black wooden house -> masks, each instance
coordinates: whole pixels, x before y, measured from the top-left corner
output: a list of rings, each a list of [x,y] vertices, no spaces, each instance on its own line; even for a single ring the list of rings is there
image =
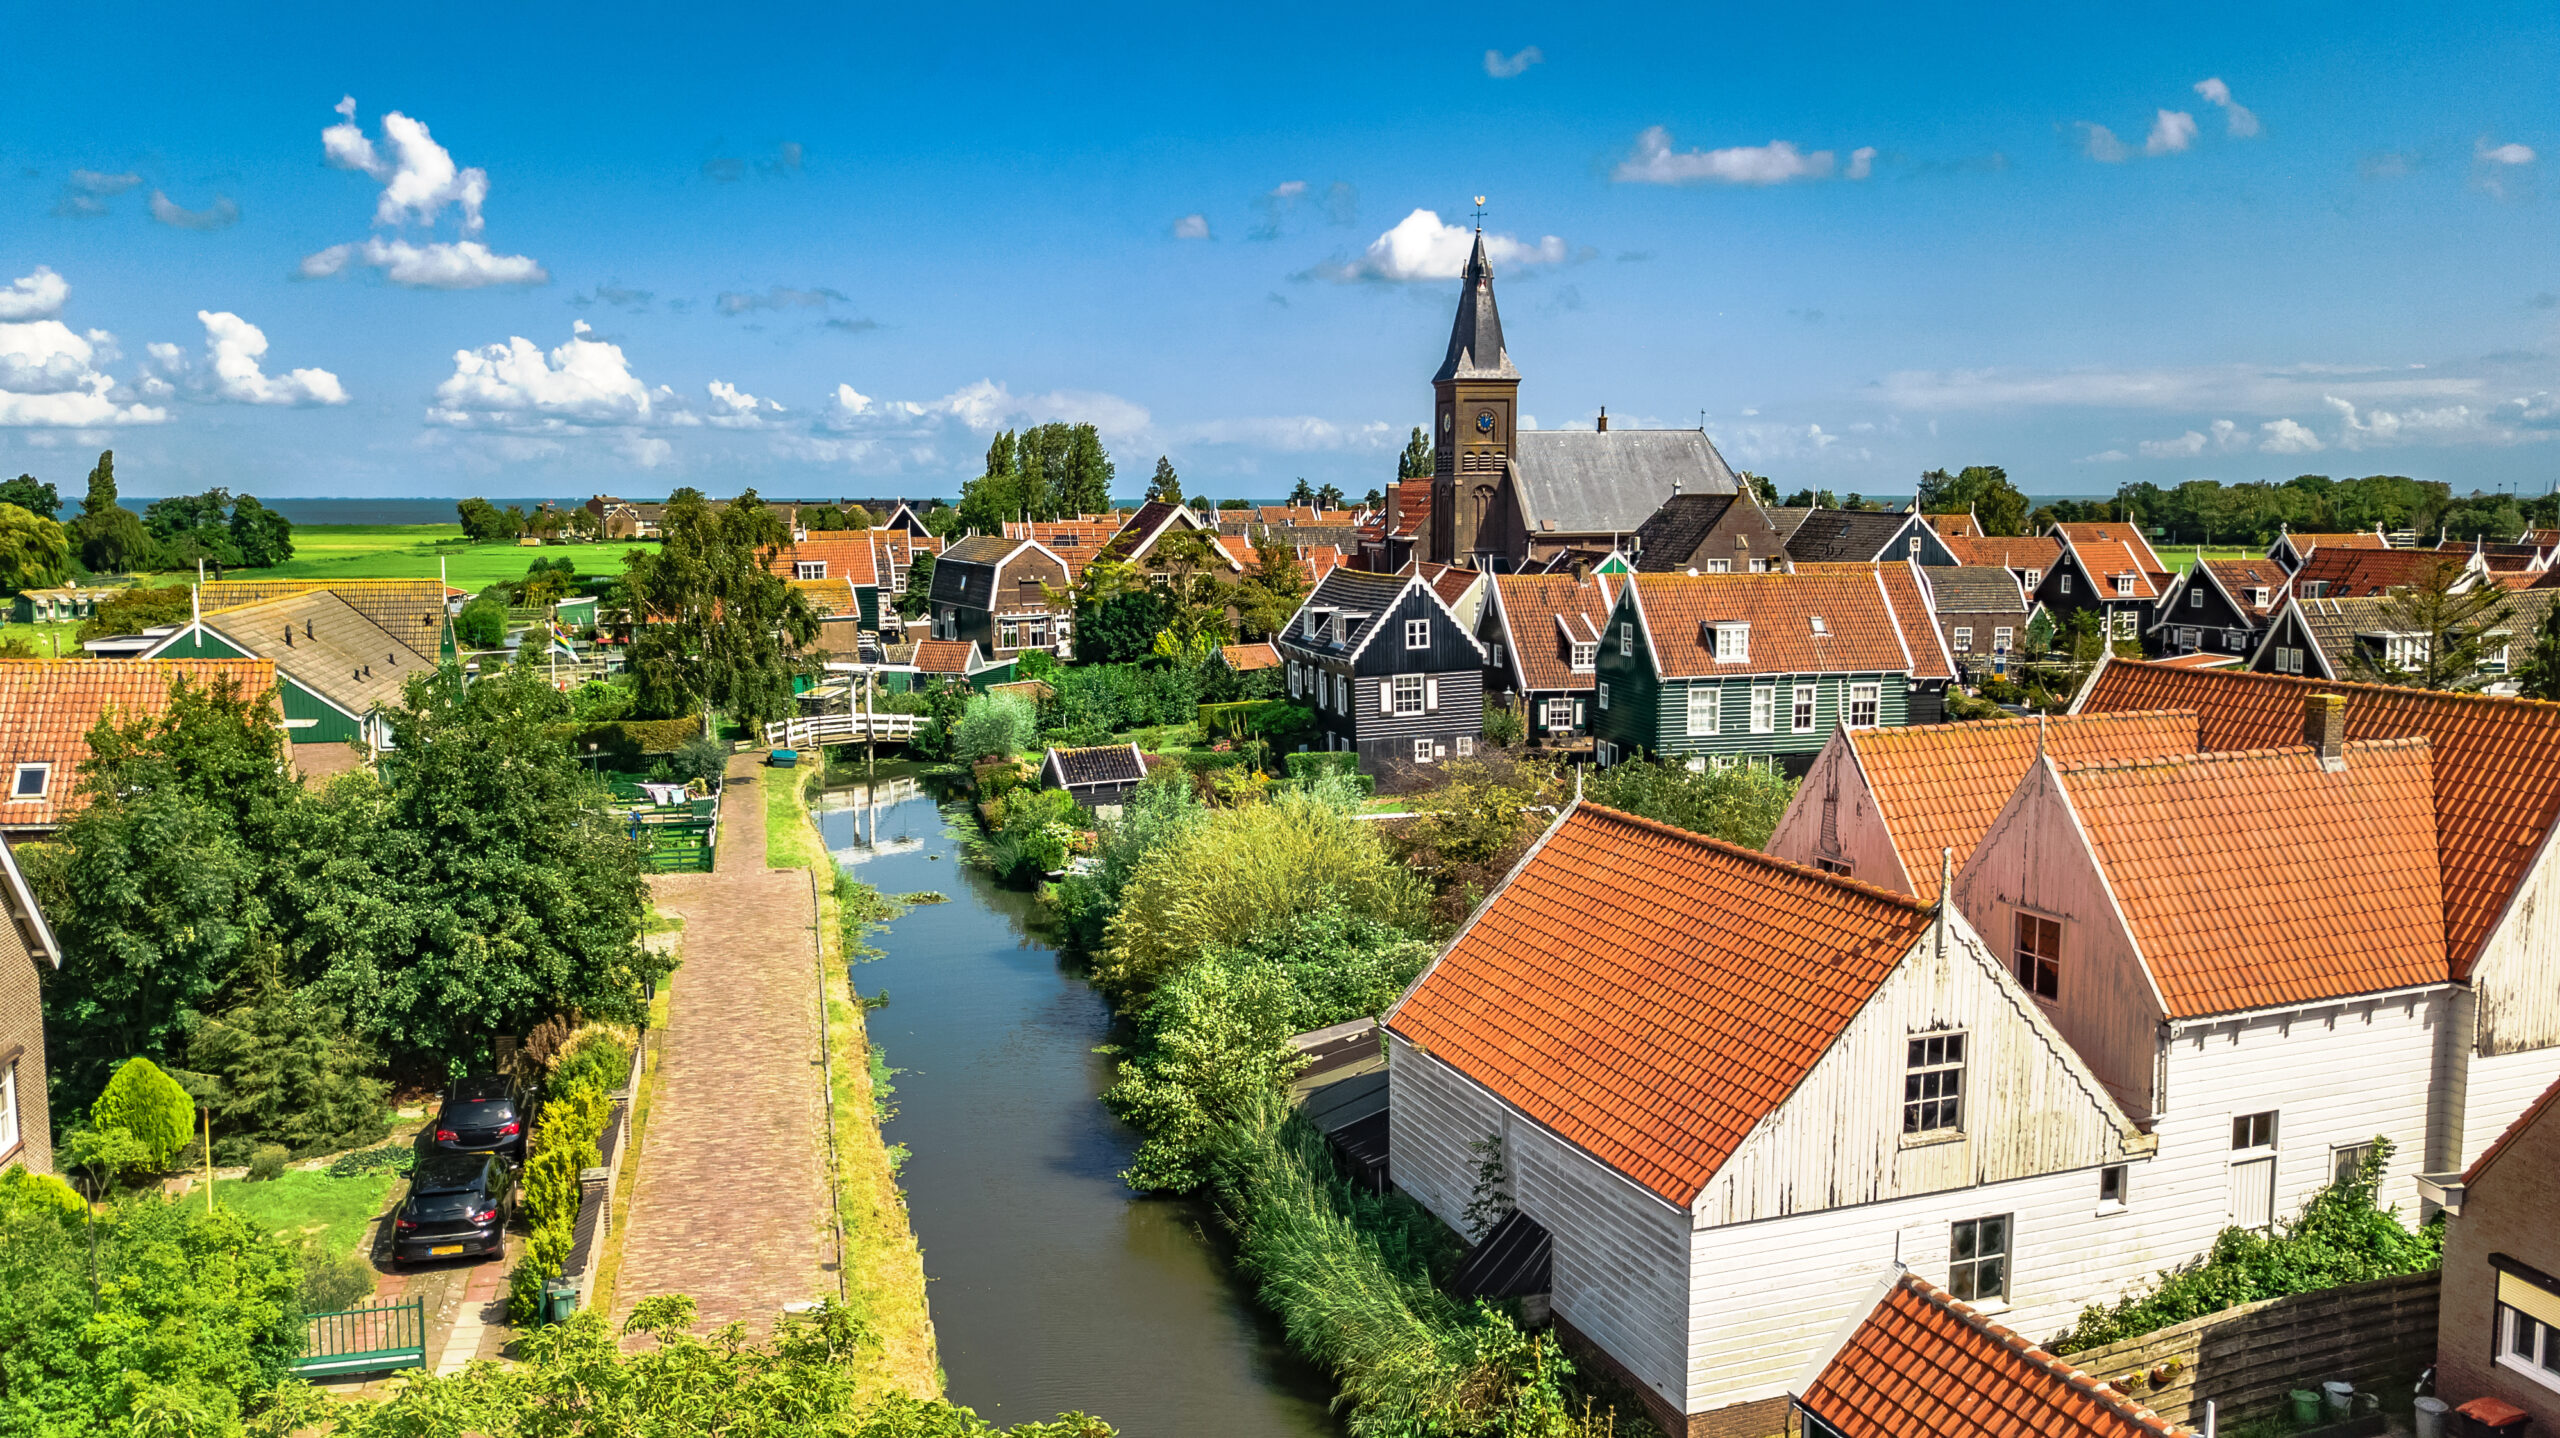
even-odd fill
[[[1391,764],[1433,764],[1471,755],[1482,732],[1485,649],[1421,574],[1384,575],[1336,567],[1318,583],[1274,643],[1284,661],[1290,696],[1316,710],[1322,749],[1358,752],[1362,769],[1376,774]]]

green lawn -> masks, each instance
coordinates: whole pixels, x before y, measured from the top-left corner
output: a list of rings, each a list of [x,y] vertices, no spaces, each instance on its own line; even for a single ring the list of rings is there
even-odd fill
[[[656,548],[656,540],[524,548],[512,543],[467,544],[458,525],[364,526],[342,525],[301,525],[293,529],[294,559],[269,569],[233,571],[234,578],[342,579],[434,577],[442,560],[449,584],[473,591],[501,579],[520,579],[535,559],[574,558],[582,575],[618,575],[628,550]],[[159,575],[147,582],[166,584],[190,578],[192,573]]]
[[[328,1251],[350,1253],[361,1242],[371,1221],[383,1212],[391,1189],[401,1180],[387,1172],[335,1178],[320,1170],[291,1170],[270,1182],[218,1181],[215,1186],[216,1201],[237,1210],[271,1231],[290,1239],[311,1236]]]
[[[2198,551],[2194,546],[2172,546],[2162,542],[2154,546],[2155,551],[2172,574],[2182,574],[2193,567]],[[2215,560],[2238,559],[2261,559],[2265,557],[2264,546],[2207,546],[2202,549],[2202,557]]]

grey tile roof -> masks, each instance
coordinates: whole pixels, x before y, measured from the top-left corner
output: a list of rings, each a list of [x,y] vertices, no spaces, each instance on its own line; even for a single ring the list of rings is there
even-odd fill
[[[1773,507],[1765,511],[1782,540],[1790,539],[1796,531],[1810,515],[1817,512],[1810,508],[1787,508]]]
[[[1518,434],[1517,491],[1532,540],[1546,533],[1633,533],[1675,494],[1735,494],[1740,487],[1731,469],[1702,430],[1527,430]]]
[[[2407,629],[2407,614],[2393,612],[2399,602],[2386,596],[2337,599],[2303,599],[2298,602],[2305,621],[2336,677],[2348,680],[2373,677],[2360,671],[2355,660],[2359,636],[2378,637]],[[2508,592],[2505,617],[2492,631],[2509,636],[2509,668],[2524,658],[2560,590],[2525,590]],[[2493,651],[2498,647],[2493,641],[2485,647]]]
[[[1973,614],[2024,614],[2029,611],[2014,573],[1997,566],[1934,566],[1923,569],[1937,611]]]
[[[1123,744],[1078,748],[1052,748],[1049,753],[1067,785],[1079,787],[1110,783],[1132,783],[1145,779],[1146,769],[1133,744]]]
[[[1668,572],[1686,567],[1710,530],[1738,498],[1736,494],[1684,493],[1672,496],[1638,527],[1637,566],[1640,570]]]
[[[1492,287],[1492,272],[1480,230],[1462,277],[1462,289],[1444,362],[1434,376],[1434,383],[1455,379],[1519,379],[1519,374],[1508,358]]]
[[[434,661],[366,616],[333,591],[315,590],[204,615],[204,623],[258,657],[273,660],[279,671],[359,718],[398,699],[408,678],[434,671]]]
[[[1830,509],[1809,511],[1786,540],[1790,557],[1799,562],[1866,562],[1878,558],[1887,544],[1912,520],[1910,515],[1895,513]]]

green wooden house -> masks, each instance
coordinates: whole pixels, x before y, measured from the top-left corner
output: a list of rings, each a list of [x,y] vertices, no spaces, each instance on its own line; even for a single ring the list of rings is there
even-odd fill
[[[150,633],[144,646],[105,640],[92,647],[96,652],[142,658],[260,658],[274,661],[287,734],[295,744],[356,742],[378,751],[388,740],[380,710],[398,699],[408,679],[434,671],[435,658],[414,648],[334,591],[318,589],[201,615],[163,632]]]
[[[1903,565],[1809,565],[1794,573],[1678,575],[1638,574],[1624,579],[1599,642],[1590,715],[1596,760],[1605,765],[1641,755],[1687,760],[1694,767],[1753,762],[1801,776],[1835,728],[1935,723],[1950,668],[1922,592]]]

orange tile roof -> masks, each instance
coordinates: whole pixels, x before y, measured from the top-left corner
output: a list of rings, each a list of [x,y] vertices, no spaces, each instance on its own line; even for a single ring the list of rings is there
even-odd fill
[[[2177,670],[2151,662],[2106,660],[2075,707],[2075,713],[2186,708],[2199,713],[2199,743],[2206,751],[2268,748],[2301,741],[2305,696],[2331,692],[2345,696],[2350,741],[2424,735],[2432,742],[2435,818],[2444,888],[2446,946],[2454,978],[2464,978],[2560,816],[2560,705],[2525,700],[2243,672]]]
[[[173,686],[182,677],[196,686],[235,682],[246,696],[272,692],[276,683],[276,664],[266,659],[78,660],[0,660],[0,774],[13,773],[17,764],[44,763],[52,767],[43,797],[15,801],[0,793],[0,828],[49,828],[63,822],[79,807],[75,792],[79,766],[91,756],[86,735],[111,711],[123,719],[159,714],[166,706]]]
[[[1905,897],[1613,810],[1577,803],[1562,816],[1386,1019],[1386,1026],[1653,1193],[1678,1205],[1690,1203],[1756,1124],[1783,1101],[1916,942],[1932,914]]]
[[[1912,676],[1921,679],[1954,677],[1955,669],[1929,599],[1908,561],[1876,565],[1906,646],[1913,658]]]
[[[2018,570],[2032,569],[2049,572],[2059,561],[2061,550],[2060,542],[2049,536],[1991,537],[1966,537],[1942,536],[1942,543],[1961,564],[2005,567]]]
[[[1435,562],[1415,561],[1415,567],[1444,604],[1454,607],[1477,582],[1487,577],[1484,571],[1463,568]]]
[[[2315,548],[2336,548],[2382,550],[2390,547],[2386,539],[2376,531],[2364,530],[2338,533],[2288,532],[2287,536],[2297,552],[2306,553]]]
[[[1919,1276],[1905,1273],[1886,1293],[1798,1398],[1802,1405],[1833,1427],[1861,1438],[2182,1438],[2189,1432],[1980,1313]]]
[[[2237,667],[2244,663],[2246,656],[2199,650],[2184,654],[2161,659],[2157,662],[2168,667],[2186,669],[2212,669]]]
[[[2169,579],[2167,572],[2135,524],[2120,522],[2062,523],[2054,526],[2090,574],[2093,582],[2104,586],[2104,597],[2157,598]],[[2115,577],[2129,573],[2136,577],[2130,597],[2115,595]]]
[[[1571,668],[1570,645],[1574,640],[1558,622],[1567,617],[1589,627],[1581,637],[1596,643],[1607,624],[1617,587],[1613,576],[1591,575],[1578,581],[1569,573],[1496,575],[1488,581],[1498,588],[1501,611],[1509,636],[1508,651],[1526,691],[1590,690],[1596,686],[1594,673]]]
[[[2432,550],[2324,547],[2310,554],[2292,576],[2292,593],[2314,595],[2313,585],[2321,585],[2315,597],[2330,598],[2377,597],[2397,587],[2427,584],[2440,567],[2463,565],[2469,557],[2467,552],[2457,555]]]
[[[1640,574],[1628,576],[1660,673],[1669,678],[1762,673],[1914,672],[1921,659],[1906,649],[1900,624],[1874,567],[1865,565],[1806,565],[1796,573],[1706,575]],[[1747,622],[1751,625],[1748,660],[1717,663],[1705,627],[1720,622]],[[1823,633],[1815,633],[1812,620],[1823,620]]]
[[[975,641],[953,641],[927,639],[917,641],[912,661],[922,674],[966,675],[977,652]]]
[[[859,612],[850,581],[840,578],[810,580],[786,580],[788,587],[803,594],[814,613],[822,618]]]
[[[795,574],[795,566],[801,562],[823,563],[825,579],[867,586],[877,584],[876,542],[869,531],[814,531],[806,539],[781,545],[766,562],[767,571],[789,578]]]
[[[1393,532],[1398,537],[1418,537],[1427,521],[1430,511],[1432,482],[1428,477],[1397,481],[1396,516]]]
[[[1231,669],[1239,673],[1253,672],[1278,666],[1282,662],[1274,644],[1263,642],[1221,646],[1221,653]]]
[[[2466,1185],[2475,1184],[2493,1160],[2507,1150],[2518,1137],[2533,1126],[2548,1111],[2560,1104],[2560,1081],[2555,1081],[2486,1148],[2482,1151],[2461,1177]]]
[[[2283,603],[2291,576],[2270,559],[2202,559],[2197,567],[2208,572],[2234,602],[2260,618],[2270,617]],[[2266,593],[2265,604],[2252,604],[2252,594],[2260,589]]]
[[[2446,982],[2443,887],[2439,876],[2430,745],[2417,737],[2346,744],[2343,771],[2327,772],[2309,747],[2209,754],[2062,768],[2062,784],[2172,1017],[2195,1017]]]
[[[2091,715],[2048,719],[2016,718],[1919,726],[1840,731],[1851,748],[1919,902],[1934,903],[1938,895],[1940,851],[1952,848],[1957,867],[1965,863],[2032,765],[2040,747],[2062,764],[2130,760],[2197,752],[2197,717],[2191,710],[2164,713]]]
[[[1923,520],[1942,538],[1979,538],[1982,534],[1979,522],[1970,511],[1926,514]]]
[[[1347,558],[1338,545],[1302,547],[1300,558],[1305,567],[1310,584],[1321,579],[1334,568],[1347,562]]]

